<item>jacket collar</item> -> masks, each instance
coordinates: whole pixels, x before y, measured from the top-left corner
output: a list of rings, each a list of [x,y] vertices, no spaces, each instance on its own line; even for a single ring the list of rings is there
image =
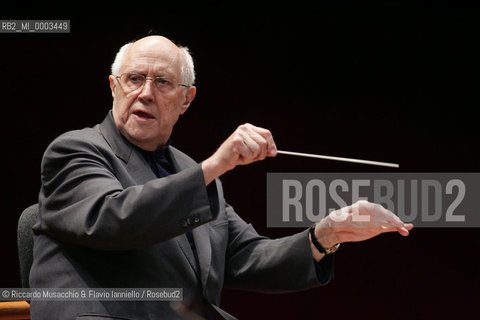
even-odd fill
[[[140,149],[127,140],[119,131],[114,121],[112,111],[110,110],[104,120],[99,126],[100,131],[112,149],[116,156],[123,160],[125,163],[129,163],[130,159],[134,150],[141,154]],[[172,163],[177,172],[193,165],[194,162],[176,149],[170,146],[171,142],[170,138],[166,145],[162,149],[164,150],[158,150],[154,152],[168,152],[171,157]]]
[[[113,118],[112,111],[110,111],[99,127],[100,131],[116,156],[125,162],[129,171],[137,184],[144,184],[149,181],[157,178],[146,161],[137,148],[124,137],[117,128]],[[204,290],[207,288],[207,282],[211,261],[211,251],[208,224],[204,224],[192,230],[198,252],[201,271],[200,277]],[[196,162],[180,151],[169,145],[168,150],[172,164],[177,173],[189,167],[196,165]],[[181,248],[195,272],[198,276],[198,271],[195,265],[195,259],[185,235],[177,238]]]
[[[112,149],[116,156],[123,160],[127,164],[134,148],[134,145],[129,142],[120,132],[116,126],[113,116],[111,109],[99,127],[100,131]]]

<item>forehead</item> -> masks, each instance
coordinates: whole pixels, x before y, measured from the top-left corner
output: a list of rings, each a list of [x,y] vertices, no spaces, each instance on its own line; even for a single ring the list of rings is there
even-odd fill
[[[180,57],[180,53],[178,48],[160,43],[137,44],[135,42],[127,52],[124,59],[123,68],[125,72],[129,72],[134,71],[147,74],[158,75],[167,75],[173,77],[179,77],[181,68]]]

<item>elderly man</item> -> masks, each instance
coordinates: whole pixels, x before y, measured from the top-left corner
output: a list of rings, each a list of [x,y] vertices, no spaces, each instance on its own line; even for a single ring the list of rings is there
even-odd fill
[[[367,202],[361,202],[332,213],[310,229],[288,237],[272,240],[258,235],[252,226],[243,221],[225,201],[218,177],[239,165],[244,165],[276,155],[276,147],[270,131],[248,124],[238,127],[213,155],[199,164],[169,144],[170,134],[180,115],[186,112],[195,96],[193,61],[186,48],[178,47],[165,37],[151,36],[123,46],[117,55],[109,78],[114,106],[103,122],[95,127],[69,132],[58,137],[46,150],[42,163],[39,219],[34,228],[34,260],[30,277],[30,287],[47,288],[182,288],[184,300],[196,317],[212,319],[235,319],[218,307],[223,286],[270,292],[305,289],[327,283],[332,277],[333,253],[341,242],[366,240],[383,232],[396,231],[405,236],[412,227],[384,209]],[[32,301],[31,312],[33,319],[182,319],[181,313],[165,301]],[[371,222],[355,222],[352,216],[354,212],[372,216]]]

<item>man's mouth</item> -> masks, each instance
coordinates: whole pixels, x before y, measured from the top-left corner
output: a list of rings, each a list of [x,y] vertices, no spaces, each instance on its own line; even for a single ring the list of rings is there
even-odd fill
[[[137,110],[132,113],[137,116],[137,117],[141,119],[146,120],[154,119],[155,117],[151,114],[143,110]]]

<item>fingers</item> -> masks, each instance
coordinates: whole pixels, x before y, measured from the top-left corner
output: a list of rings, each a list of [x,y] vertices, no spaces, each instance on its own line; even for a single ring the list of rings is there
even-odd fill
[[[268,156],[276,156],[276,147],[271,134],[268,130],[254,126],[250,124],[245,124],[240,126],[232,133],[228,139],[224,141],[214,154],[206,160],[202,162],[202,169],[204,172],[205,180],[207,184],[216,178],[228,171],[233,169],[238,165],[244,165],[264,159]]]
[[[409,230],[413,229],[413,224],[406,224],[400,220],[401,219],[397,216],[391,211],[384,208],[383,206],[376,204],[381,215],[384,220],[384,226],[386,226],[384,233],[385,232],[397,232],[403,236],[408,236],[409,234]]]
[[[406,228],[402,227],[401,228],[397,228],[397,232],[401,234],[403,236],[407,236],[409,235],[409,231]]]
[[[236,135],[233,140],[234,148],[233,146],[233,151],[238,154],[241,158],[246,159],[248,159],[253,158],[258,151],[258,149],[255,142],[249,136],[244,134],[240,132],[236,132],[235,135]]]
[[[243,137],[243,141],[249,150],[249,159],[256,161],[265,159],[267,152],[267,141],[259,134],[252,128],[247,127],[244,131],[240,131],[240,135]]]
[[[380,205],[375,203],[371,203],[367,201],[361,200],[349,206],[336,211],[336,214],[329,214],[330,218],[336,226],[344,230],[349,230],[350,234],[349,237],[360,240],[375,236],[382,233],[391,232],[397,232],[403,236],[409,236],[409,230],[413,229],[413,225],[402,222],[401,219],[392,212]]]
[[[406,226],[405,227],[408,231],[412,230],[414,226],[412,225],[414,224],[409,223],[404,225]]]
[[[265,159],[268,156],[276,156],[276,146],[274,142],[273,137],[269,130],[254,126],[250,124],[245,124],[238,127],[235,133],[237,136],[236,144],[237,144],[236,150],[243,159],[244,164]]]
[[[267,150],[266,156],[270,156],[271,157],[276,156],[277,152],[277,148],[273,138],[273,136],[269,130],[258,127],[254,127],[255,131],[266,141],[266,152]]]
[[[263,160],[267,156],[276,156],[276,146],[271,133],[269,130],[251,125],[249,124],[245,124],[244,127],[252,139],[252,140],[256,142],[260,148],[259,156],[257,156],[257,160]]]
[[[414,226],[410,224],[405,224],[400,218],[391,211],[387,209],[381,205],[376,203],[371,203],[365,200],[361,200],[356,203],[352,206],[354,211],[359,211],[366,215],[369,215],[373,217],[373,222],[377,222],[384,225],[401,228],[401,227],[406,228],[408,225],[410,229]]]
[[[402,227],[393,227],[383,226],[381,227],[382,231],[379,233],[396,232],[397,232],[403,236],[407,236],[409,235],[409,231],[406,228]]]
[[[399,233],[403,236],[407,236],[409,235],[409,231],[413,229],[413,224],[405,224],[405,226],[403,227],[401,227],[397,229],[398,233]]]

